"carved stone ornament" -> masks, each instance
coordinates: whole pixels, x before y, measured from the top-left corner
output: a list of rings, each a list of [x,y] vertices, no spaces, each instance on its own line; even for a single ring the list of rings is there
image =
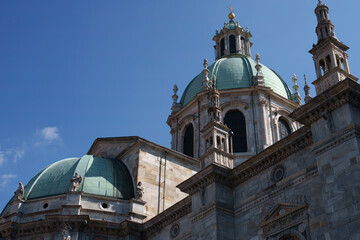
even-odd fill
[[[201,202],[204,207],[205,203],[205,187],[203,186],[199,188],[200,196],[201,198]]]
[[[142,187],[142,183],[143,182],[139,181],[136,187],[136,199],[142,200],[142,199],[144,192],[144,188]]]
[[[14,193],[15,195],[15,199],[21,200],[24,199],[24,187],[22,183],[20,182],[19,181],[19,185],[17,189]]]
[[[66,224],[63,230],[62,229],[63,240],[71,240],[70,230],[72,229],[70,225],[67,223]]]
[[[263,237],[268,237],[277,235],[284,236],[284,231],[288,231],[291,229],[298,231],[297,229],[302,230],[302,232],[306,232],[306,227],[308,223],[307,220],[307,216],[306,209],[308,208],[308,204],[281,203],[277,205],[269,212],[260,225],[261,229],[263,233]]]
[[[179,235],[180,229],[180,225],[177,223],[176,223],[173,225],[172,226],[170,230],[170,236],[171,238],[175,238]]]
[[[78,191],[79,188],[82,181],[82,176],[80,175],[77,174],[79,173],[75,173],[75,174],[70,180],[71,184],[70,189],[70,191]]]
[[[277,165],[273,168],[273,169],[271,173],[271,181],[274,183],[276,183],[282,180],[285,176],[286,171],[285,167],[281,164]]]

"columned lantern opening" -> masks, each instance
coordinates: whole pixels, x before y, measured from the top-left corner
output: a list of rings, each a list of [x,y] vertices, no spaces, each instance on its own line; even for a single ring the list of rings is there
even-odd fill
[[[230,54],[235,53],[236,53],[236,42],[235,35],[231,35],[229,36]]]
[[[194,129],[192,124],[190,124],[186,127],[183,139],[183,153],[191,157],[194,157]]]
[[[221,56],[224,56],[225,52],[225,41],[223,37],[220,42],[220,48],[221,54],[220,52]]]
[[[246,128],[246,124],[245,117],[240,111],[236,110],[228,112],[225,116],[224,123],[230,128],[233,133],[232,138],[233,152],[236,153],[243,152],[247,152],[247,143]]]

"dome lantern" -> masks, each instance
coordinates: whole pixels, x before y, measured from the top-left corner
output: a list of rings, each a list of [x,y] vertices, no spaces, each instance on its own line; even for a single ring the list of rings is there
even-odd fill
[[[214,46],[216,54],[216,60],[228,55],[235,54],[242,54],[251,57],[251,53],[250,48],[252,44],[250,41],[250,39],[252,36],[250,32],[247,28],[243,29],[239,24],[240,23],[234,21],[235,16],[234,11],[231,6],[229,8],[230,12],[228,16],[229,22],[224,24],[223,28],[219,31],[217,31],[213,39],[217,44]]]

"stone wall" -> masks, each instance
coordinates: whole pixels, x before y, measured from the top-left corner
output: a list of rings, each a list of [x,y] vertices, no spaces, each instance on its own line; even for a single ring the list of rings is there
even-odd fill
[[[143,182],[144,192],[143,200],[146,202],[145,209],[145,215],[147,215],[148,219],[160,213],[166,209],[187,196],[187,195],[176,188],[177,185],[193,175],[198,171],[200,166],[195,162],[186,162],[185,160],[168,153],[146,145],[142,145],[139,151],[138,181]]]

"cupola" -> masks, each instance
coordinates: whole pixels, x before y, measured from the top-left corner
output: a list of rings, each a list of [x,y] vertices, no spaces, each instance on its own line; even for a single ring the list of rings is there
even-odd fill
[[[228,55],[235,54],[242,54],[251,57],[251,53],[250,48],[252,44],[250,41],[250,39],[252,36],[250,32],[247,28],[243,29],[239,24],[239,22],[234,22],[235,15],[232,7],[229,7],[230,11],[229,16],[228,14],[229,22],[224,24],[223,28],[220,31],[216,30],[216,33],[213,39],[216,43],[215,47],[216,60]]]

